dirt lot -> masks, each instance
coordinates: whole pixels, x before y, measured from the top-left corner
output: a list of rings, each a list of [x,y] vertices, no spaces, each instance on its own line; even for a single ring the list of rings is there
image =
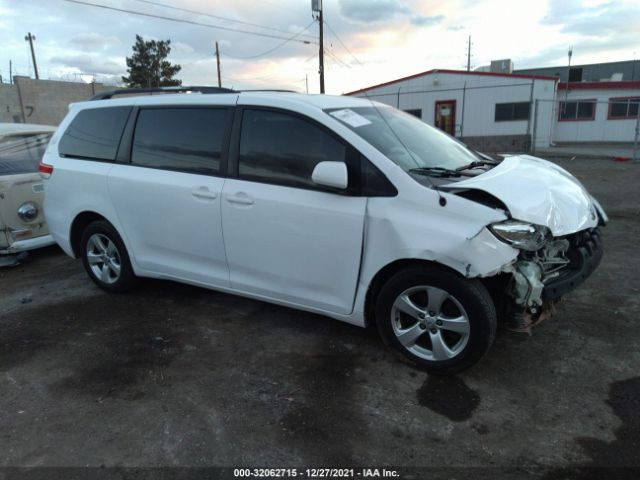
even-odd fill
[[[494,475],[513,466],[516,478],[528,473],[553,478],[591,478],[593,466],[640,466],[640,295],[638,241],[640,237],[640,166],[601,160],[560,160],[599,198],[612,219],[605,231],[605,257],[599,270],[578,290],[569,296],[556,317],[538,326],[532,337],[500,331],[494,347],[482,363],[460,376],[447,379],[432,377],[401,362],[383,348],[375,333],[311,314],[169,282],[147,281],[135,295],[109,295],[92,286],[79,264],[52,247],[32,254],[30,262],[0,272],[0,466],[266,466],[287,467],[364,465],[484,467],[472,471]]]

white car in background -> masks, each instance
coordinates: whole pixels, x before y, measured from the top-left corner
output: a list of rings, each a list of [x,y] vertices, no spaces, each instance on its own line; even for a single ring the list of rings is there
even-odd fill
[[[0,265],[15,264],[16,260],[15,254],[50,245],[55,243],[48,230],[43,212],[43,183],[38,171],[38,165],[49,141],[56,127],[44,125],[11,123],[0,123]]]
[[[500,163],[473,152],[455,139],[394,108],[360,98],[273,92],[244,92],[208,88],[205,92],[113,98],[118,92],[100,94],[95,100],[74,104],[50,143],[39,169],[45,179],[45,211],[53,237],[68,255],[81,258],[89,277],[105,291],[128,291],[139,276],[170,279],[315,312],[360,326],[376,325],[384,341],[414,362],[438,373],[452,373],[473,365],[487,352],[495,337],[498,321],[525,331],[548,314],[556,300],[579,285],[598,266],[603,252],[598,227],[608,220],[597,202],[571,174],[549,162],[525,155],[508,157]]]

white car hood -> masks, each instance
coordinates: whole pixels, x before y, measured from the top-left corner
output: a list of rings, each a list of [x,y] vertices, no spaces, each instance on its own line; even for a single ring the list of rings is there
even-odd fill
[[[550,162],[529,155],[507,156],[501,163],[487,172],[469,179],[447,185],[442,187],[450,190],[465,189],[475,189],[484,191],[501,200],[508,208],[512,218],[537,224],[547,226],[555,237],[561,236],[597,226],[598,218],[591,196],[576,178],[560,167]]]

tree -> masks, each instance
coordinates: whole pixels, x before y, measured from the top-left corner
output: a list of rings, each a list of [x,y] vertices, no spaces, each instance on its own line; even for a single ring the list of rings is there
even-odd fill
[[[122,81],[126,83],[129,88],[140,87],[177,86],[181,85],[183,81],[173,78],[181,69],[180,65],[173,65],[166,59],[171,50],[170,44],[170,40],[163,41],[163,40],[158,41],[154,40],[146,41],[140,36],[136,34],[136,41],[133,47],[133,56],[126,58],[128,77],[123,76]]]

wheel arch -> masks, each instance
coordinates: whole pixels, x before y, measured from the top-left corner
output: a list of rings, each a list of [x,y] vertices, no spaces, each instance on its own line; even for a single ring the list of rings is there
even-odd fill
[[[403,270],[413,267],[435,268],[448,271],[461,278],[465,278],[459,272],[449,266],[435,261],[422,259],[410,258],[398,259],[382,267],[373,277],[369,284],[365,298],[364,317],[366,327],[375,326],[375,303],[378,295],[383,285],[395,274]]]
[[[72,250],[75,258],[78,258],[80,254],[80,244],[83,232],[88,225],[94,221],[103,220],[108,222],[115,228],[112,222],[102,215],[93,211],[83,211],[76,215],[71,225],[69,237]]]

